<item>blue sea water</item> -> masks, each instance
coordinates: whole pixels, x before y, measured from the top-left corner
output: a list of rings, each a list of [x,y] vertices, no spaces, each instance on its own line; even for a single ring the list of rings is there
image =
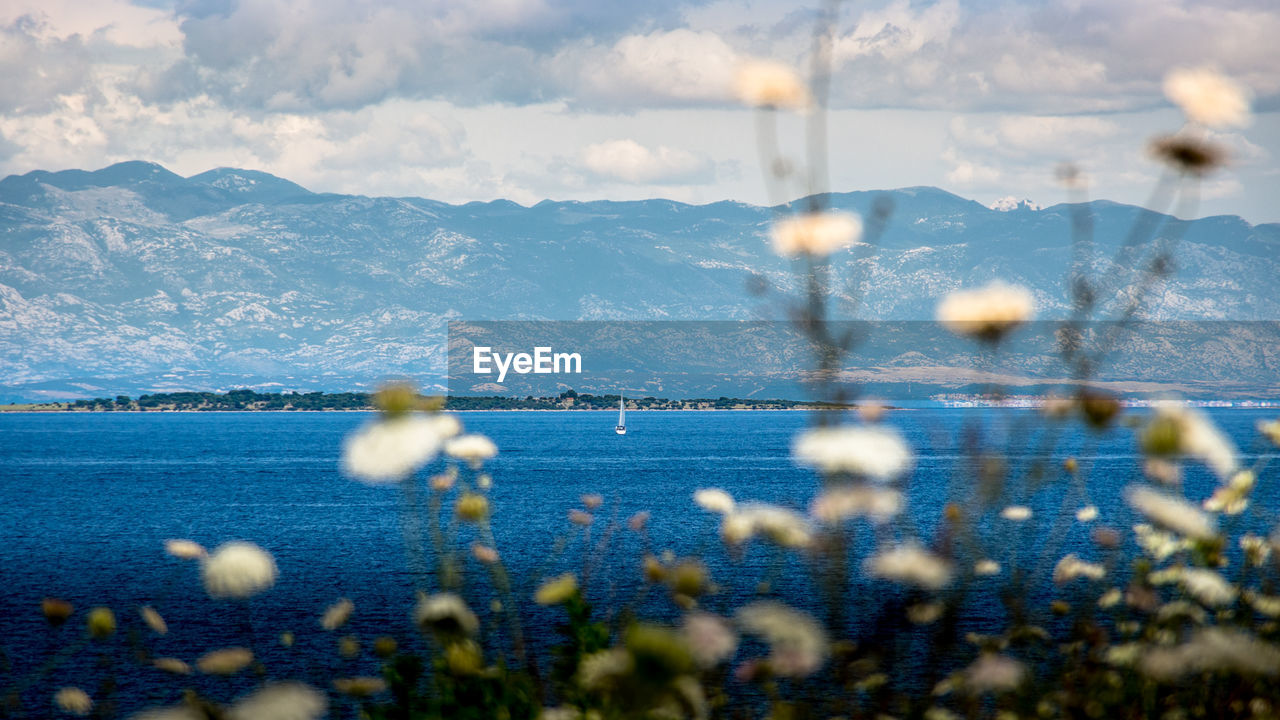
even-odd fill
[[[0,693],[18,692],[27,708],[46,708],[54,688],[74,684],[113,700],[119,713],[176,701],[185,686],[219,699],[234,698],[262,680],[256,676],[172,678],[136,661],[137,656],[174,656],[189,661],[221,646],[250,645],[270,678],[297,678],[322,687],[334,676],[377,673],[378,662],[367,649],[373,637],[391,634],[405,647],[422,647],[409,620],[415,589],[435,589],[433,562],[416,574],[405,549],[406,496],[399,488],[368,486],[343,477],[337,467],[342,438],[370,418],[361,413],[70,413],[0,415]],[[718,538],[718,518],[693,505],[695,489],[719,486],[737,498],[781,504],[803,511],[819,489],[817,477],[789,460],[790,438],[810,420],[805,412],[632,412],[627,436],[614,435],[612,412],[482,412],[461,414],[468,430],[491,436],[501,452],[488,466],[496,543],[516,582],[515,597],[528,599],[541,578],[567,571],[590,571],[589,596],[602,611],[632,605],[659,615],[675,612],[660,592],[641,593],[639,558],[647,551],[704,558],[720,592],[705,601],[709,609],[726,613],[754,597],[762,580],[783,600],[818,611],[812,565],[792,555],[779,567],[779,555],[759,544],[740,558],[726,553]],[[1010,477],[1018,478],[973,528],[992,556],[1007,566],[1048,568],[1066,550],[1096,556],[1084,525],[1059,521],[1089,502],[1101,508],[1100,523],[1126,529],[1134,520],[1121,501],[1123,487],[1141,479],[1134,433],[1122,427],[1102,436],[1074,427],[1051,435],[1032,411],[924,409],[892,412],[889,417],[918,455],[905,489],[909,509],[900,525],[877,530],[863,524],[851,534],[854,563],[887,534],[911,533],[935,543],[944,505],[978,509],[972,481],[976,450],[1004,450]],[[186,537],[212,548],[228,540],[254,541],[274,554],[281,573],[276,587],[247,603],[206,598],[195,565],[163,555],[163,541]],[[1274,450],[1256,439],[1255,423],[1272,415],[1250,410],[1213,410],[1210,415],[1239,446],[1246,465],[1263,464],[1253,512],[1242,522],[1264,534],[1273,527],[1280,501]],[[120,619],[121,633],[51,665],[55,650],[80,643],[87,608],[110,606]],[[850,634],[867,632],[889,587],[856,579],[848,586]],[[64,628],[52,631],[40,615],[40,600],[53,595],[73,602],[78,612]],[[318,617],[339,596],[353,599],[357,613],[339,633],[321,631]],[[565,516],[587,492],[606,498],[587,536]],[[494,594],[481,566],[464,557],[471,603],[482,612]],[[525,618],[533,646],[545,646],[557,616],[553,609],[531,608]],[[171,628],[163,638],[144,629],[136,610],[147,603],[161,611]],[[1187,495],[1205,498],[1216,481],[1202,467],[1188,467]],[[1029,505],[1035,513],[1025,524],[1000,520],[994,511],[1010,503]],[[365,641],[361,656],[344,660],[333,649],[342,633]],[[1078,456],[1086,482],[1074,484],[1059,466],[1064,457]],[[645,536],[626,530],[626,519],[639,510],[652,513]],[[1041,482],[1026,482],[1025,471],[1054,448]],[[472,528],[445,523],[460,548],[475,538]],[[998,621],[999,607],[978,605],[972,622]],[[296,633],[297,646],[285,649],[277,639],[284,630]]]

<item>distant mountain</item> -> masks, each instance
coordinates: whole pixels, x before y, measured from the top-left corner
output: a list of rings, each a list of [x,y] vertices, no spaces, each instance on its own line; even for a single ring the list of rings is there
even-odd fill
[[[778,294],[797,286],[789,262],[771,254],[767,228],[781,209],[728,202],[697,206],[664,200],[629,202],[542,202],[527,208],[508,201],[454,205],[423,199],[318,194],[263,172],[223,168],[184,178],[150,162],[126,162],[95,171],[34,172],[0,179],[0,398],[80,397],[150,389],[220,389],[237,385],[334,390],[360,389],[389,374],[408,374],[433,383],[444,373],[444,330],[449,319],[748,319],[786,315]],[[1072,259],[1071,206],[1010,202],[995,210],[935,188],[831,194],[828,205],[867,214],[878,198],[894,208],[887,231],[874,255],[857,248],[832,260],[836,278],[865,277],[868,291],[855,317],[866,319],[927,319],[945,292],[999,278],[1031,287],[1044,318],[1066,314],[1064,277]],[[1161,236],[1181,235],[1174,275],[1155,289],[1143,318],[1265,320],[1280,318],[1280,224],[1252,225],[1233,215],[1183,222],[1134,207],[1098,200],[1087,207],[1094,220],[1090,264],[1101,273],[1120,252],[1118,279],[1132,279],[1148,246],[1120,250],[1134,222],[1151,222]],[[763,296],[748,293],[746,280],[756,274],[771,291]]]

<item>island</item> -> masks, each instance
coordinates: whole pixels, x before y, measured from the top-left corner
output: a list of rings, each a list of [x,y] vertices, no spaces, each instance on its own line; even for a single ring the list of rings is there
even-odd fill
[[[163,412],[188,411],[375,411],[373,392],[287,392],[263,393],[248,389],[236,389],[224,393],[194,391],[145,394],[135,398],[125,395],[60,402],[28,403],[0,405],[0,411],[15,412]],[[508,410],[617,410],[620,398],[617,394],[596,395],[568,390],[555,396],[445,396],[442,407],[450,411]],[[648,396],[626,399],[628,410],[682,411],[687,410],[782,410],[836,408],[852,408],[856,406],[809,401],[778,399],[709,398],[671,399]]]

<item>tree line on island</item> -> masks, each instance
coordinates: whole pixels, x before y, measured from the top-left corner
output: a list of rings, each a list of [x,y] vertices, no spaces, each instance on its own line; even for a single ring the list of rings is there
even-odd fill
[[[225,393],[193,391],[145,394],[135,398],[125,395],[77,400],[61,404],[61,409],[68,411],[345,411],[374,410],[374,394],[362,392],[298,392],[262,393],[247,389],[237,389]],[[609,410],[618,408],[620,396],[616,394],[595,395],[568,390],[555,396],[447,396],[443,398],[445,409],[457,411],[478,410]],[[780,399],[759,400],[723,397],[716,398],[672,399],[649,396],[626,399],[628,409],[639,410],[751,409],[766,410],[820,407],[821,403]]]

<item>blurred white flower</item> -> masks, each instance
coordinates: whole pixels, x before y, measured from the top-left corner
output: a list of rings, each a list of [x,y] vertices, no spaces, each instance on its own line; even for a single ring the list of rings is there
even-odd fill
[[[1018,522],[1028,520],[1032,515],[1032,510],[1025,506],[1007,506],[1001,512],[1001,517],[1007,520]]]
[[[792,447],[792,454],[798,464],[816,468],[826,473],[849,473],[879,481],[892,479],[910,468],[912,455],[901,435],[894,429],[881,426],[843,426],[831,428],[817,428],[804,431],[795,438]]]
[[[1202,411],[1175,403],[1157,404],[1151,426],[1158,426],[1162,423],[1169,423],[1176,429],[1177,451],[1200,460],[1213,470],[1223,482],[1228,481],[1238,468],[1238,453],[1232,441],[1222,433]]]
[[[185,662],[177,658],[167,657],[161,657],[153,660],[152,665],[158,669],[174,674],[183,675],[187,675],[191,673],[191,667]]]
[[[1117,588],[1110,588],[1098,598],[1098,606],[1105,609],[1113,607],[1119,603],[1123,597],[1123,593]]]
[[[807,546],[812,538],[811,528],[803,516],[789,509],[765,504],[750,503],[739,506],[735,512],[726,515],[721,528],[722,536],[728,541],[738,545],[758,533],[782,547],[797,548]]]
[[[228,720],[313,720],[325,716],[328,710],[328,700],[324,694],[300,682],[279,682],[267,685],[233,704],[228,710],[225,716]]]
[[[681,632],[696,662],[703,668],[713,667],[734,654],[738,645],[738,638],[727,622],[719,616],[703,612],[693,612],[685,617]]]
[[[1025,665],[1010,657],[993,653],[984,653],[965,670],[965,684],[971,689],[978,692],[996,692],[1012,690],[1022,682],[1026,674]]]
[[[977,562],[974,567],[974,574],[980,576],[992,576],[1001,573],[1001,565],[996,561],[989,559],[984,559]]]
[[[802,677],[811,674],[821,666],[827,654],[827,641],[821,625],[807,614],[774,601],[758,601],[741,608],[736,615],[737,621],[745,631],[763,638],[770,646],[769,666],[773,673],[783,676]]]
[[[867,517],[878,523],[884,523],[902,511],[903,502],[902,494],[896,490],[870,485],[857,485],[834,488],[822,494],[813,502],[810,512],[816,519],[829,524],[835,524],[852,517]]]
[[[462,432],[462,424],[455,415],[444,413],[437,413],[427,416],[437,434],[441,439],[446,439],[454,437],[458,435]]]
[[[1092,580],[1101,580],[1105,575],[1105,568],[1101,565],[1080,560],[1075,554],[1071,553],[1063,557],[1055,567],[1053,574],[1053,582],[1063,584],[1082,577]]]
[[[277,576],[277,567],[271,555],[255,544],[244,542],[229,542],[219,547],[204,562],[202,568],[203,585],[211,598],[248,598],[273,586]]]
[[[709,488],[696,491],[694,495],[694,500],[696,504],[706,510],[722,514],[728,514],[733,512],[735,508],[735,503],[732,497],[726,492],[717,488]]]
[[[770,232],[774,251],[781,256],[792,256],[805,254],[817,257],[823,257],[854,244],[861,238],[862,224],[858,216],[845,212],[829,211],[825,212],[799,214],[784,218],[775,223]]]
[[[1098,516],[1098,507],[1091,505],[1079,509],[1076,514],[1076,518],[1079,522],[1086,523],[1095,520]]]
[[[1184,589],[1204,605],[1211,607],[1223,606],[1233,603],[1237,596],[1237,590],[1218,573],[1208,569],[1200,568],[1186,568],[1182,573],[1181,582]]]
[[[70,714],[81,716],[87,716],[92,709],[93,703],[89,695],[81,689],[76,687],[65,687],[55,692],[53,700],[55,705],[61,710]]]
[[[416,414],[411,414],[377,421],[366,425],[347,437],[344,442],[341,463],[343,471],[354,478],[371,483],[390,483],[400,481],[433,459],[439,451],[442,440],[438,419]]]
[[[1158,562],[1162,562],[1175,553],[1189,547],[1189,541],[1182,540],[1174,534],[1158,530],[1147,524],[1138,524],[1133,527],[1138,544],[1148,555]]]
[[[320,622],[324,630],[334,630],[342,626],[348,621],[354,610],[354,604],[348,598],[342,598],[325,610]]]
[[[478,434],[469,434],[453,438],[447,441],[444,446],[444,450],[449,456],[466,461],[476,468],[485,461],[495,456],[499,452],[496,444],[486,436]]]
[[[735,78],[733,90],[736,97],[745,104],[758,107],[789,108],[802,110],[808,108],[812,101],[808,87],[794,69],[784,64],[772,60],[753,59],[743,62],[739,67]]]
[[[902,545],[882,551],[866,560],[864,569],[871,576],[932,590],[938,590],[948,585],[952,579],[952,568],[950,563],[925,549],[915,542],[909,542]]]
[[[171,556],[182,559],[201,559],[207,556],[207,552],[204,547],[193,541],[181,539],[171,539],[165,541],[165,552]]]
[[[199,658],[196,663],[196,667],[205,674],[228,675],[236,673],[248,666],[253,660],[253,654],[249,649],[241,647],[232,647],[209,652]]]
[[[1125,493],[1127,502],[1136,510],[1158,525],[1192,539],[1205,540],[1215,537],[1217,533],[1216,521],[1197,507],[1182,499],[1142,486],[1130,486]]]
[[[1267,595],[1260,595],[1247,590],[1241,594],[1244,598],[1254,610],[1268,617],[1275,618],[1280,617],[1280,597]]]
[[[1271,442],[1275,445],[1280,446],[1280,420],[1274,420],[1270,421],[1258,421],[1257,426],[1258,430]]]
[[[1203,508],[1209,511],[1222,512],[1227,515],[1239,515],[1249,506],[1249,497],[1256,481],[1254,473],[1248,470],[1242,470],[1234,473],[1227,484],[1216,489],[1213,495],[1204,501]]]
[[[1243,631],[1212,627],[1198,630],[1189,642],[1173,647],[1157,647],[1149,649],[1141,659],[1139,666],[1144,673],[1158,680],[1169,682],[1177,680],[1187,675],[1210,671],[1227,671],[1247,675],[1275,676],[1280,670],[1280,649]]]
[[[1262,567],[1270,557],[1272,553],[1271,545],[1266,539],[1251,533],[1247,533],[1238,539],[1239,546],[1244,553],[1246,562],[1250,565],[1256,567]]]
[[[414,615],[416,624],[422,629],[445,635],[473,635],[479,628],[479,621],[475,614],[470,610],[463,599],[456,594],[445,592],[428,596],[420,592]]]
[[[997,281],[978,289],[952,292],[939,303],[937,310],[937,319],[948,329],[954,333],[989,340],[997,339],[1013,328],[1031,319],[1035,308],[1033,296],[1026,288],[1005,284]]]
[[[162,616],[153,608],[149,606],[144,606],[140,608],[140,614],[145,624],[154,632],[160,635],[167,635],[167,625]]]
[[[1181,68],[1171,71],[1165,76],[1163,87],[1166,97],[1180,107],[1189,120],[1211,128],[1242,127],[1249,125],[1251,94],[1249,89],[1211,68]]]
[[[722,540],[731,545],[741,545],[753,537],[755,530],[754,522],[749,516],[733,513],[724,516],[720,529]]]
[[[594,690],[605,686],[615,679],[629,675],[634,670],[634,657],[624,648],[617,647],[593,653],[582,658],[578,668],[577,681],[584,688]]]

